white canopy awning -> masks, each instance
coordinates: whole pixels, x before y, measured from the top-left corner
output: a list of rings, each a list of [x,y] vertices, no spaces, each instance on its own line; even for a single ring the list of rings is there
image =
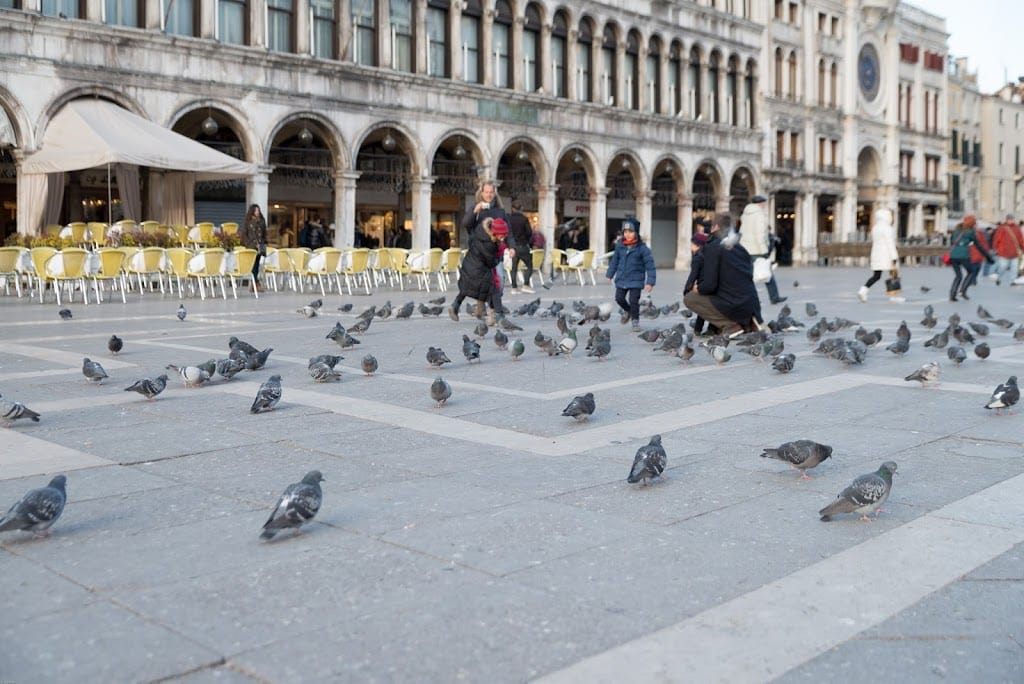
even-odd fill
[[[43,174],[94,168],[113,163],[120,163],[179,171],[194,172],[197,180],[244,177],[256,174],[256,165],[227,155],[140,117],[111,102],[97,99],[82,99],[70,102],[55,115],[46,130],[39,151],[27,156],[19,170],[26,174]]]

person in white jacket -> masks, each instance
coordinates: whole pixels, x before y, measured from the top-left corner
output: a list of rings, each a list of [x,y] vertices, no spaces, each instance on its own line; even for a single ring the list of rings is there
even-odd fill
[[[761,195],[755,195],[745,207],[740,217],[740,243],[750,255],[752,264],[757,258],[768,258],[772,248],[770,230],[766,208],[767,199]],[[778,288],[773,274],[770,280],[765,283],[772,305],[784,302],[788,298],[779,296]]]
[[[896,241],[896,229],[894,225],[894,216],[891,209],[883,208],[875,211],[874,220],[871,231],[872,246],[869,261],[869,265],[873,272],[870,278],[859,289],[857,295],[861,302],[867,302],[869,288],[881,278],[882,273],[897,267],[899,257]],[[902,297],[892,296],[891,301],[902,301]]]

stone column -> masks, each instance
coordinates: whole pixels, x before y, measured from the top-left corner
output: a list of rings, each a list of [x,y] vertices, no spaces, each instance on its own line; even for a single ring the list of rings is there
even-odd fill
[[[537,189],[538,201],[538,226],[545,239],[545,271],[549,270],[550,264],[550,250],[554,245],[554,228],[556,224],[556,215],[557,185],[539,185]]]
[[[589,246],[598,255],[605,253],[607,217],[606,212],[608,188],[590,188],[589,229]]]
[[[462,2],[454,2],[450,4],[448,33],[450,37],[449,57],[451,68],[451,76],[453,80],[459,81],[464,80],[464,74],[462,60],[461,17]]]
[[[336,19],[337,35],[336,53],[339,61],[348,61],[352,59],[352,54],[354,39],[354,28],[351,16],[351,0],[337,0],[338,15]]]
[[[250,23],[249,38],[248,45],[256,47],[267,48],[267,37],[266,33],[267,29],[267,7],[266,0],[253,0],[249,5],[249,19]]]
[[[668,86],[669,78],[669,46],[663,46],[662,51],[659,55],[658,68],[658,80],[657,87],[659,94],[660,106],[656,113],[674,116],[676,113],[673,108],[673,104],[669,102],[670,98]]]
[[[412,204],[413,222],[412,248],[425,250],[430,248],[430,234],[431,230],[430,217],[432,185],[436,179],[432,177],[412,180]]]
[[[720,195],[716,197],[715,206],[715,214],[724,213],[730,213],[730,202],[728,194],[725,195]],[[739,217],[733,217],[734,220]]]
[[[844,192],[834,215],[837,221],[833,227],[833,240],[837,242],[847,242],[852,240],[857,230],[856,220],[857,204],[857,184],[855,179],[848,179],[845,183]]]
[[[413,72],[419,74],[427,74],[427,69],[429,45],[428,44],[426,24],[427,4],[426,0],[415,0],[414,6],[413,27],[415,53],[413,57]]]
[[[674,267],[677,270],[689,270],[691,261],[690,240],[693,233],[693,202],[680,194],[677,201],[677,250]]]
[[[800,197],[797,210],[798,214],[795,225],[793,245],[793,259],[794,265],[805,265],[809,262],[816,259],[817,221],[817,195],[813,193],[808,193]]]
[[[142,26],[147,29],[154,30],[160,30],[162,26],[164,6],[162,0],[145,0],[143,8]]]
[[[309,0],[295,0],[294,8],[295,26],[295,42],[293,48],[294,54],[305,55],[311,54],[310,25],[311,21]]]
[[[636,111],[643,112],[647,112],[648,102],[653,96],[647,92],[646,72],[647,48],[646,42],[639,45],[636,57],[636,89],[637,94],[636,103],[637,107]]]
[[[640,224],[640,233],[643,240],[649,244],[651,241],[652,219],[652,205],[653,191],[641,190],[635,192],[635,205],[636,217]]]
[[[335,183],[333,214],[335,226],[335,231],[331,238],[335,247],[341,248],[354,246],[354,237],[356,217],[355,210],[357,181],[361,174],[354,171],[336,171],[334,179]]]
[[[616,77],[614,87],[616,93],[614,107],[618,109],[624,109],[627,101],[626,94],[625,61],[625,42],[619,39],[616,43],[614,60]]]
[[[269,196],[269,177],[274,167],[268,166],[259,166],[255,175],[246,180],[246,205],[257,204],[260,208],[262,213],[267,217],[270,213],[268,208]]]
[[[708,80],[708,66],[705,58],[698,63],[697,72],[698,87],[694,97],[694,106],[700,113],[702,121],[711,122],[711,113],[707,111],[707,98],[708,90],[707,86]],[[695,112],[691,112],[691,116],[696,116]]]
[[[494,72],[493,45],[493,23],[495,12],[493,8],[484,10],[481,20],[481,66],[482,71],[480,83],[486,86],[494,86]]]
[[[199,2],[200,11],[199,32],[199,37],[217,39],[216,30],[217,0],[192,0]]]
[[[524,17],[518,16],[514,18],[511,28],[510,44],[510,58],[512,61],[512,71],[511,88],[518,92],[523,92],[524,74],[524,70],[522,50],[522,41]]]

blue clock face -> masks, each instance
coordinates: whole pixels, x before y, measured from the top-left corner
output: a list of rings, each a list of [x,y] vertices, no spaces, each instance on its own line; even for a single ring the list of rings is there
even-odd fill
[[[874,46],[870,44],[865,44],[860,51],[858,59],[858,75],[861,92],[867,100],[872,101],[878,96],[880,82],[878,54]]]

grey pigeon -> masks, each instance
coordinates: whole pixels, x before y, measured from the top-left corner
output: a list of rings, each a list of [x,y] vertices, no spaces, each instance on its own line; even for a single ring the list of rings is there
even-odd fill
[[[32,420],[34,422],[39,422],[40,418],[40,414],[28,408],[20,402],[5,399],[0,396],[0,417],[3,421],[5,426],[9,427],[14,421],[25,418]]]
[[[60,318],[64,320],[71,320],[73,317],[72,312],[68,309],[65,308],[58,311]]]
[[[353,303],[346,303],[336,308],[341,312],[347,313],[351,311],[353,307]]]
[[[384,305],[377,310],[375,316],[383,320],[389,318],[392,314],[392,306],[390,300],[387,300]]]
[[[319,298],[310,302],[307,306],[316,310],[319,310],[323,305],[323,300]]]
[[[339,355],[319,355],[309,359],[308,368],[318,363],[323,363],[327,365],[332,369],[334,368],[339,361],[344,359],[344,357]]]
[[[82,371],[84,376],[89,380],[98,384],[108,377],[108,375],[100,364],[87,357],[83,359],[83,364]]]
[[[179,367],[173,364],[168,364],[165,368],[178,374],[181,378],[185,386],[190,388],[197,387],[210,380],[210,375],[207,371],[196,366],[190,366]]]
[[[259,350],[252,345],[233,336],[229,338],[228,345],[230,350],[239,350],[247,356],[259,353]]]
[[[653,435],[648,444],[639,448],[636,453],[627,482],[631,484],[642,482],[643,486],[647,486],[648,480],[661,476],[667,464],[667,455],[662,445],[661,435]]]
[[[511,354],[513,361],[517,361],[521,357],[525,351],[525,345],[521,339],[516,339],[512,346]]]
[[[410,318],[415,309],[415,304],[411,301],[403,305],[395,314],[395,319],[406,319]]]
[[[116,354],[120,352],[123,348],[123,340],[115,334],[109,338],[107,345],[108,349],[112,354]]]
[[[574,397],[562,412],[561,416],[571,417],[580,422],[588,420],[596,408],[593,393],[589,393]]]
[[[426,354],[426,359],[429,365],[436,367],[440,367],[446,363],[451,363],[451,361],[441,348],[437,348],[430,346]]]
[[[992,314],[985,309],[982,305],[979,305],[977,309],[977,315],[981,318],[985,320],[990,320],[993,318]]]
[[[468,335],[463,334],[463,342],[462,351],[468,362],[476,361],[480,362],[480,345],[476,342],[468,337]]]
[[[1014,330],[1013,337],[1014,340],[1020,342],[1024,342],[1024,324],[1023,324]]]
[[[314,318],[318,316],[318,307],[314,307],[310,305],[305,305],[296,310],[296,312],[301,314],[307,318]]]
[[[977,357],[982,360],[986,359],[990,356],[991,350],[988,344],[983,342],[974,347],[974,352]]]
[[[940,365],[936,362],[932,361],[924,364],[916,371],[905,377],[905,381],[918,381],[923,385],[927,385],[935,382],[939,379],[940,373]]]
[[[909,339],[897,337],[897,339],[886,347],[887,350],[900,356],[908,352],[910,347]]]
[[[947,350],[947,356],[958,368],[967,357],[966,351],[960,346],[952,345]]]
[[[651,329],[640,332],[637,336],[644,341],[652,344],[658,341],[661,337],[661,331],[657,329]]]
[[[184,305],[180,304],[178,309],[176,315],[179,321],[184,321],[187,315],[187,311]]]
[[[1010,376],[1005,383],[1000,384],[994,391],[989,401],[984,408],[989,409],[996,409],[999,414],[1003,408],[1009,409],[1019,401],[1020,395],[1016,376]]]
[[[361,359],[361,367],[363,371],[367,376],[372,375],[376,372],[379,366],[377,359],[372,354],[368,354]]]
[[[435,403],[435,408],[440,408],[444,406],[446,402],[450,397],[452,392],[450,385],[441,377],[438,377],[432,382],[430,390],[431,396]]]
[[[230,380],[241,371],[245,369],[245,361],[228,357],[229,358],[216,361],[215,372],[226,380]]]
[[[373,318],[376,312],[376,305],[371,305],[357,316],[357,319],[364,320],[368,320]]]
[[[258,391],[255,399],[249,411],[254,414],[266,411],[270,411],[274,409],[280,400],[282,395],[281,376],[275,374],[262,383]]]
[[[796,358],[794,354],[790,353],[786,353],[778,356],[774,359],[771,365],[772,369],[780,373],[789,373],[794,367]]]
[[[315,382],[320,383],[335,381],[341,379],[341,373],[322,361],[309,366],[308,371],[310,376]]]
[[[786,442],[776,448],[765,448],[760,457],[774,459],[787,463],[801,472],[801,479],[812,479],[807,475],[806,470],[815,467],[832,456],[833,447],[808,440],[798,440],[791,442]]]
[[[576,348],[578,344],[578,342],[575,329],[568,329],[566,333],[558,342],[556,348],[556,353],[559,354],[571,355]]]
[[[434,305],[443,305],[446,300],[446,296],[440,296],[440,297],[429,299],[427,303]]]
[[[209,359],[208,361],[194,365],[199,368],[205,371],[212,378],[216,372],[217,364],[217,359]]]
[[[498,322],[499,326],[504,330],[509,331],[521,331],[524,329],[513,322],[506,317],[502,317]]]
[[[162,392],[166,387],[168,377],[165,373],[155,378],[144,378],[137,381],[123,391],[133,391],[143,395],[147,400],[152,400]]]
[[[610,354],[611,348],[610,336],[602,334],[593,339],[591,342],[591,347],[587,354],[588,357],[596,357],[600,361]]]
[[[990,331],[988,325],[981,323],[973,322],[969,322],[968,325],[975,333],[982,337],[987,336]]]
[[[354,324],[347,329],[347,332],[351,334],[363,334],[368,330],[373,320],[372,314],[370,317],[360,319]]]
[[[933,347],[937,349],[942,349],[947,346],[949,339],[949,332],[947,328],[924,342],[924,347]]]
[[[811,302],[806,302],[805,308],[806,314],[808,318],[817,318],[819,314],[815,304]]]
[[[896,335],[897,339],[909,341],[911,338],[911,332],[905,320],[903,320],[897,330]]]
[[[694,348],[687,342],[676,351],[676,355],[683,363],[689,363],[695,353]]]
[[[49,528],[60,518],[66,503],[66,476],[57,474],[45,487],[30,490],[10,508],[0,521],[0,532],[9,531],[28,531],[39,537],[47,536]]]
[[[348,349],[360,344],[359,340],[351,335],[343,329],[337,332],[333,331],[328,336],[329,338],[334,340],[342,349]]]
[[[1001,328],[1006,329],[1013,327],[1013,322],[1006,319],[1001,318],[999,319],[991,320],[991,323]]]
[[[509,340],[508,336],[501,330],[499,329],[495,331],[493,338],[496,345],[500,350],[506,351]]]
[[[476,337],[483,338],[489,333],[489,328],[485,321],[481,321],[477,323],[474,329],[474,334]]]
[[[684,344],[684,338],[681,332],[677,330],[673,330],[662,340],[660,344],[654,347],[653,351],[666,351],[672,354]]]
[[[717,364],[721,365],[727,362],[731,359],[731,354],[728,349],[724,346],[716,344],[712,344],[706,341],[706,342],[702,344]]]
[[[856,513],[862,516],[861,520],[870,521],[869,514],[874,512],[877,518],[883,504],[887,499],[891,491],[893,475],[897,472],[897,463],[888,461],[881,465],[877,471],[857,477],[854,481],[839,494],[834,502],[819,511],[822,521],[830,521],[834,515],[850,513]]]
[[[270,540],[282,529],[294,528],[297,534],[301,533],[300,526],[314,518],[322,504],[322,491],[319,483],[325,480],[320,471],[314,470],[307,473],[300,482],[289,485],[279,498],[270,516],[263,526],[260,538]]]

